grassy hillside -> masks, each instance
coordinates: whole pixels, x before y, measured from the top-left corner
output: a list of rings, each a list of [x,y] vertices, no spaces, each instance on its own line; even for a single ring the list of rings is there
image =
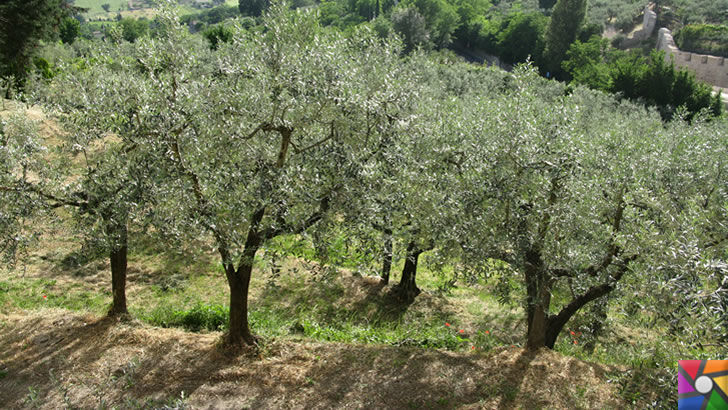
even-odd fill
[[[263,338],[260,353],[237,355],[222,349],[220,342],[227,323],[227,284],[209,244],[197,243],[174,254],[140,231],[132,236],[127,294],[132,318],[121,322],[103,317],[111,301],[108,260],[82,244],[71,228],[67,215],[59,213],[58,225],[49,226],[42,240],[25,255],[24,262],[0,272],[0,389],[9,408],[113,407],[122,408],[156,407],[189,408],[244,406],[260,408],[298,407],[439,408],[610,408],[643,407],[659,399],[664,405],[674,389],[672,361],[679,354],[695,357],[693,352],[685,352],[659,328],[622,318],[615,307],[607,330],[590,354],[582,346],[587,340],[576,323],[570,324],[571,337],[562,337],[555,349],[529,353],[521,348],[524,332],[523,313],[517,301],[504,305],[493,297],[495,283],[484,280],[474,285],[455,281],[454,288],[444,286],[451,279],[431,272],[424,263],[417,281],[424,291],[409,307],[396,302],[374,274],[376,267],[328,266],[306,257],[308,244],[297,237],[288,237],[268,247],[257,262],[252,284],[250,321],[255,333]],[[52,141],[60,129],[35,108],[26,114],[42,122],[42,132]]]
[[[102,7],[103,4],[110,4],[110,13],[114,13],[128,9],[128,0],[77,0],[73,3],[77,6],[89,9],[87,14],[91,16],[97,15],[106,13]]]
[[[112,17],[116,15],[116,13],[126,11],[128,10],[129,0],[75,0],[74,4],[79,7],[90,9],[86,14],[87,17],[94,17],[107,16]],[[235,6],[239,5],[237,0],[226,0],[227,5]],[[131,0],[136,7],[144,7],[141,2]],[[108,14],[102,7],[103,4],[109,4],[110,6]],[[192,3],[192,1],[182,1],[183,4]]]
[[[122,323],[58,309],[43,309],[36,312],[2,316],[0,343],[7,348],[0,352],[7,374],[0,382],[5,405],[11,408],[113,407],[120,408],[398,408],[624,408],[625,404],[619,397],[619,383],[608,383],[623,372],[621,368],[585,362],[546,349],[530,354],[516,347],[501,347],[490,351],[461,353],[404,346],[363,344],[323,343],[303,338],[281,338],[269,341],[261,356],[241,355],[235,356],[216,348],[217,334],[193,334],[174,329],[151,328],[138,322]]]

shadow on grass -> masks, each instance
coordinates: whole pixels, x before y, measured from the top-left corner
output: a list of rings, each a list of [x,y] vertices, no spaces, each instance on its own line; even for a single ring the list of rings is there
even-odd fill
[[[434,317],[446,317],[456,315],[445,297],[424,291],[411,303],[402,301],[392,290],[394,285],[385,285],[376,277],[360,276],[342,272],[325,279],[312,279],[311,273],[293,268],[284,272],[273,281],[269,280],[252,305],[271,309],[292,315],[299,315],[301,311],[305,311],[309,319],[314,319],[324,323],[339,323],[346,321],[356,324],[396,324],[402,322],[408,311],[413,307],[422,312],[433,313]]]
[[[212,271],[210,256],[200,251],[201,246],[194,247],[190,245],[193,249],[181,249],[177,252],[172,251],[166,246],[154,238],[147,235],[136,233],[130,238],[129,261],[127,272],[127,279],[130,284],[134,283],[147,286],[157,286],[164,291],[177,289],[183,286],[190,277],[199,273]],[[76,279],[93,280],[105,282],[106,274],[110,274],[109,257],[102,249],[87,244],[66,253],[50,253],[42,258],[49,266],[50,277],[61,277],[66,276]]]
[[[0,364],[7,369],[7,375],[0,382],[3,404],[11,408],[54,407],[91,407],[105,408],[113,404],[123,404],[122,408],[155,401],[159,403],[168,398],[179,397],[183,390],[188,396],[203,383],[211,370],[222,371],[232,362],[225,359],[226,353],[214,343],[196,347],[179,356],[180,339],[174,335],[162,340],[158,337],[144,338],[134,322],[121,322],[116,318],[69,315],[60,316],[51,322],[37,316],[1,336]]]
[[[160,401],[185,395],[192,406],[203,408],[458,408],[519,408],[562,407],[569,403],[570,393],[567,386],[554,390],[554,385],[568,386],[601,383],[593,377],[592,364],[577,364],[567,372],[556,371],[549,363],[565,359],[551,351],[527,352],[517,348],[495,350],[487,354],[456,353],[438,350],[379,345],[296,342],[289,340],[269,341],[263,349],[263,356],[233,355],[219,347],[220,334],[193,334],[175,330],[140,327],[136,322],[119,322],[114,319],[76,315],[50,310],[48,314],[0,324],[0,368],[7,369],[5,378],[0,379],[0,393],[6,408],[51,407],[102,407],[133,408],[152,399]],[[596,407],[615,406],[613,399],[602,393],[590,398]]]

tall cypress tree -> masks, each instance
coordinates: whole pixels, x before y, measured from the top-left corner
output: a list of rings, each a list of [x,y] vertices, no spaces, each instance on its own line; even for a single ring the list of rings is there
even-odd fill
[[[0,77],[15,76],[17,85],[21,85],[32,60],[33,55],[41,39],[42,40],[56,37],[59,27],[64,18],[84,10],[71,6],[67,0],[7,0],[0,3]]]
[[[561,63],[565,59],[566,53],[569,47],[575,40],[579,30],[583,23],[586,15],[586,6],[587,0],[558,0],[553,9],[553,11],[546,35],[546,47],[545,52],[546,70],[550,72],[552,76],[559,78],[563,78],[565,74],[561,67]]]

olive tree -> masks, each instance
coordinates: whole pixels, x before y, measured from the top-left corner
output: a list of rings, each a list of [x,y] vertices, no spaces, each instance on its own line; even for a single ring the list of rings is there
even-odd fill
[[[75,219],[75,229],[93,249],[107,253],[111,268],[113,301],[108,313],[113,316],[128,313],[125,288],[127,263],[127,220],[137,209],[145,174],[127,144],[107,135],[93,133],[93,128],[84,128],[84,132],[68,132],[74,129],[67,122],[65,131],[56,136],[40,137],[37,125],[22,112],[9,120],[2,132],[4,141],[3,178],[0,183],[3,199],[0,209],[4,253],[12,258],[21,249],[42,232],[43,225],[48,226],[58,219],[57,208],[68,208]],[[59,139],[49,143],[48,137]]]
[[[114,62],[128,83],[117,100],[108,102],[109,109],[119,114],[108,114],[112,124],[128,114],[129,137],[139,151],[151,158],[158,172],[149,204],[153,209],[153,220],[169,237],[198,238],[208,235],[219,255],[230,290],[230,320],[227,341],[232,345],[254,344],[256,340],[248,326],[248,289],[257,252],[269,240],[283,234],[300,233],[347,205],[350,198],[367,193],[361,190],[363,177],[378,165],[375,154],[389,147],[397,130],[407,123],[405,104],[415,96],[409,74],[400,63],[400,48],[398,43],[382,42],[371,31],[360,30],[350,37],[320,28],[311,13],[290,11],[278,3],[263,18],[264,31],[249,32],[237,26],[231,44],[221,44],[215,52],[177,25],[174,13],[168,10],[160,13],[166,27],[161,36],[129,45],[131,51]]]
[[[59,74],[50,82],[40,80],[29,83],[27,97],[32,101],[39,103],[61,123],[62,131],[42,139],[35,130],[23,133],[26,147],[37,146],[43,148],[34,151],[34,161],[44,164],[31,174],[26,172],[18,173],[27,157],[16,157],[8,166],[11,171],[2,187],[8,195],[14,195],[15,202],[7,202],[6,206],[22,207],[36,211],[47,209],[69,208],[75,221],[74,228],[90,248],[108,255],[110,264],[113,300],[109,315],[127,314],[126,285],[129,224],[143,219],[147,214],[152,183],[160,178],[152,145],[144,141],[149,135],[149,124],[140,121],[139,111],[147,106],[139,100],[145,93],[144,87],[148,85],[139,75],[129,75],[129,70],[140,74],[139,62],[130,58],[134,46],[120,42],[99,44],[84,57],[59,62]],[[40,219],[42,215],[35,211],[32,218],[28,215],[25,219]]]
[[[398,136],[398,143],[387,151],[380,170],[385,171],[376,175],[369,185],[370,191],[376,193],[376,200],[368,212],[361,212],[360,217],[373,219],[384,235],[383,279],[389,279],[385,267],[391,267],[392,239],[404,246],[404,262],[399,283],[392,289],[397,297],[410,304],[421,291],[416,284],[417,269],[420,257],[423,253],[445,245],[442,241],[443,233],[452,216],[450,211],[458,208],[452,204],[458,200],[451,190],[449,181],[453,176],[456,163],[451,161],[453,148],[459,143],[449,131],[445,123],[455,112],[437,98],[444,95],[432,87],[427,87],[416,102],[415,115],[408,125]],[[423,60],[419,60],[422,65],[428,64]]]
[[[41,159],[47,148],[37,139],[38,132],[37,125],[20,112],[10,117],[0,119],[0,249],[5,261],[11,266],[15,263],[17,255],[24,253],[29,243],[35,239],[39,233],[32,222],[34,218],[47,214],[49,209],[40,198],[27,190],[20,188],[28,185],[47,169],[45,162]]]
[[[662,231],[672,235],[662,238],[662,243],[672,244],[653,256],[648,265],[651,273],[649,280],[631,284],[629,291],[640,299],[635,302],[653,312],[655,318],[665,321],[671,334],[692,345],[728,340],[728,263],[728,214],[727,210],[728,186],[724,178],[728,170],[728,125],[724,119],[706,122],[704,118],[696,118],[690,123],[680,120],[673,121],[666,128],[661,152],[662,159],[653,170],[659,182],[662,215],[654,223]],[[646,212],[657,213],[655,204],[645,207]],[[691,115],[686,110],[681,116],[688,119]]]
[[[640,283],[648,279],[651,271],[666,266],[667,256],[681,248],[680,235],[694,231],[695,221],[687,222],[681,208],[706,194],[684,190],[672,199],[681,205],[672,204],[664,193],[667,177],[656,172],[665,166],[666,147],[677,142],[674,135],[665,131],[659,117],[626,103],[618,104],[606,96],[579,88],[565,95],[563,86],[538,79],[533,72],[522,69],[515,74],[515,88],[498,98],[490,97],[472,100],[473,129],[469,137],[471,148],[461,182],[465,209],[461,223],[465,264],[471,269],[486,269],[490,260],[505,261],[524,282],[528,348],[553,347],[563,327],[583,307],[611,293],[628,273],[640,277]],[[554,291],[566,296],[566,302],[551,303]],[[702,215],[703,224],[715,220],[715,213]],[[689,156],[680,156],[683,163],[696,164]],[[706,255],[705,248],[696,247],[696,255]],[[680,141],[692,145],[698,141]]]
[[[420,292],[416,280],[420,257],[427,251],[433,269],[453,261],[452,247],[458,248],[458,232],[452,229],[460,216],[462,199],[457,181],[468,146],[463,145],[462,135],[472,120],[462,113],[471,102],[469,96],[472,90],[496,90],[502,79],[502,74],[495,70],[451,61],[440,61],[436,56],[414,53],[407,57],[408,69],[416,73],[418,83],[421,87],[417,99],[409,107],[412,113],[405,129],[400,131],[395,144],[379,154],[379,166],[366,181],[368,195],[360,196],[357,201],[349,206],[344,218],[344,224],[355,227],[351,232],[361,240],[360,246],[374,253],[381,252],[381,276],[383,284],[388,284],[394,255],[402,255],[404,260],[400,282],[391,290],[402,302],[411,303]],[[374,243],[370,240],[377,236],[368,234],[366,227],[374,228],[382,238]]]

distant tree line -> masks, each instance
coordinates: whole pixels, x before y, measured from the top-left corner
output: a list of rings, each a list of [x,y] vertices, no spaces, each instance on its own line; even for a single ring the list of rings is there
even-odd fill
[[[716,117],[722,114],[724,108],[719,94],[713,95],[711,86],[697,80],[694,74],[686,69],[677,70],[672,62],[666,61],[664,52],[655,50],[647,57],[638,52],[627,52],[611,48],[608,41],[596,35],[586,42],[577,41],[571,45],[567,53],[567,60],[563,62],[563,66],[577,84],[582,84],[594,89],[618,94],[624,98],[639,101],[658,108],[663,118],[667,120],[671,119],[680,106],[685,111],[683,115],[689,120],[703,110],[707,110],[708,114]]]

